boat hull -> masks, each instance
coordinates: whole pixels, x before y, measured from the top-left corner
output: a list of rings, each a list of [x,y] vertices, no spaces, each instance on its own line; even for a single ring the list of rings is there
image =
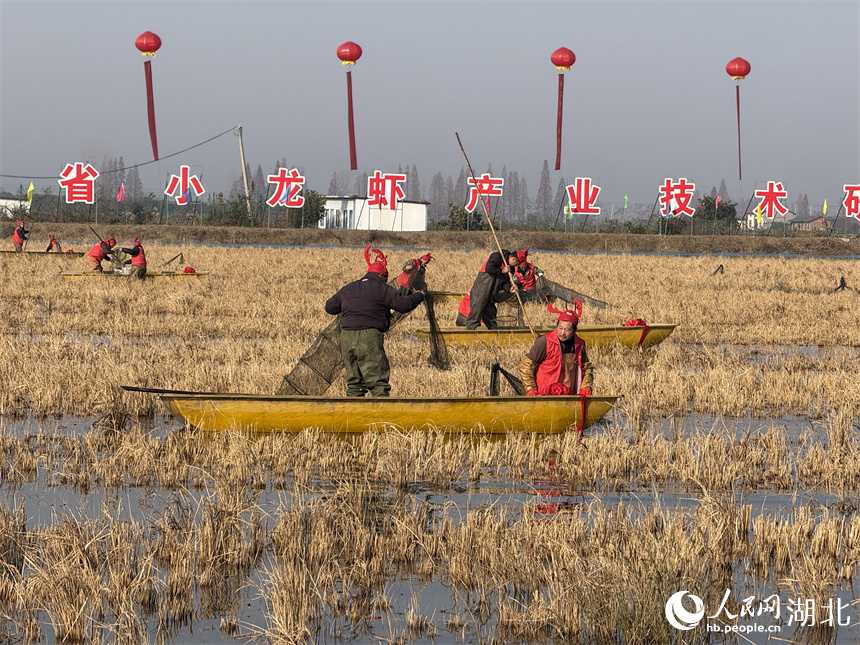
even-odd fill
[[[582,426],[587,428],[605,415],[617,400],[618,396],[593,396],[586,399],[585,419],[583,424],[581,399],[577,396],[432,398],[339,398],[182,392],[123,386],[126,390],[156,393],[171,413],[202,431],[298,432],[308,428],[341,434],[359,434],[370,430],[401,429],[439,430],[452,433],[477,432],[488,434],[505,434],[511,432],[530,432],[555,435]]]
[[[588,348],[609,346],[615,344],[631,347],[641,346],[648,347],[658,344],[670,335],[677,325],[673,324],[648,325],[646,336],[642,338],[644,326],[579,326],[576,333],[582,338]],[[507,328],[492,330],[484,329],[470,330],[463,328],[440,328],[440,332],[447,344],[456,345],[483,346],[530,345],[535,341],[529,328]],[[430,333],[429,329],[419,329],[415,332],[420,338],[429,339]],[[535,333],[539,335],[552,331],[554,327],[535,327]]]
[[[101,273],[92,272],[61,272],[60,274],[64,279],[69,280],[108,279],[130,279],[134,277],[127,274],[119,274],[109,271]],[[148,272],[145,277],[146,280],[152,280],[159,281],[176,279],[181,280],[195,279],[200,277],[204,277],[208,275],[209,271],[191,273],[175,272]]]

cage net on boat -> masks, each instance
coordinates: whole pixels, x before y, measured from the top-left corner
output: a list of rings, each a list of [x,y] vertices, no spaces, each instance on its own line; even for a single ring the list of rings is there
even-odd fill
[[[339,339],[341,317],[337,316],[318,336],[307,351],[303,354],[290,372],[284,376],[276,394],[287,395],[322,396],[341,373],[344,367]],[[447,347],[438,327],[432,302],[433,298],[429,295],[424,301],[430,329],[430,341],[431,351],[428,362],[438,369],[447,370],[450,366]],[[410,313],[393,312],[389,329],[395,328]],[[391,286],[397,287],[396,281],[390,281]]]
[[[548,279],[543,276],[537,276],[535,284],[535,288],[527,291],[520,291],[520,298],[523,303],[539,303],[543,305],[556,299],[571,305],[576,298],[585,304],[600,309],[606,308],[609,304],[590,297]],[[500,328],[522,328],[526,326],[522,310],[516,298],[510,298],[501,305],[497,318],[497,323]]]

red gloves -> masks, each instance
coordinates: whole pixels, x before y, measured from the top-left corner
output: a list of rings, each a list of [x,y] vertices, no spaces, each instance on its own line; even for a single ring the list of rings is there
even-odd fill
[[[527,392],[527,396],[536,396],[538,395],[538,391],[536,390],[530,390]]]
[[[580,392],[579,392],[581,395],[592,396],[592,392],[590,388],[581,388]]]

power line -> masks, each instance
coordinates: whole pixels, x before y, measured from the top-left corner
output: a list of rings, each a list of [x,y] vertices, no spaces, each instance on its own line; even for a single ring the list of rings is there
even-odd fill
[[[182,154],[188,151],[206,144],[218,138],[235,131],[235,126],[227,130],[206,140],[174,153],[162,157],[158,160],[154,160],[124,167],[121,171],[127,171],[133,168],[138,168],[147,165]],[[1,178],[34,179],[56,179],[60,175],[44,176],[25,176],[0,174]],[[100,172],[100,176],[113,173],[120,172],[120,168],[115,170]]]

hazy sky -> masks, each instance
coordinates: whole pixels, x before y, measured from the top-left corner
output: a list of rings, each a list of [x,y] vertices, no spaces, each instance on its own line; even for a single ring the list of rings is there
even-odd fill
[[[359,172],[392,171],[416,163],[425,195],[434,172],[456,177],[465,164],[454,134],[459,132],[475,172],[515,170],[526,177],[534,200],[544,159],[549,161],[554,192],[560,177],[590,176],[602,187],[601,202],[653,202],[663,177],[687,177],[704,193],[724,179],[734,200],[771,180],[783,181],[791,200],[806,192],[812,205],[841,202],[843,184],[860,181],[860,17],[858,2],[395,2],[1,2],[0,9],[0,170],[2,187],[13,192],[33,179],[37,187],[52,186],[65,163],[123,156],[126,166],[151,161],[142,57],[133,41],[149,29],[164,42],[152,64],[160,162],[139,168],[145,191],[159,192],[180,163],[191,165],[208,192],[226,192],[241,173],[237,136],[230,134],[172,159],[162,158],[242,124],[247,164],[270,174],[279,158],[305,169],[308,187],[326,192],[334,170],[349,170],[345,69],[334,52],[347,39],[359,43],[364,54],[352,70]],[[574,51],[578,60],[565,77],[562,168],[554,168],[558,73],[548,57],[561,45]],[[737,55],[749,61],[753,71],[740,84],[743,181],[738,180],[735,84],[724,68]]]

